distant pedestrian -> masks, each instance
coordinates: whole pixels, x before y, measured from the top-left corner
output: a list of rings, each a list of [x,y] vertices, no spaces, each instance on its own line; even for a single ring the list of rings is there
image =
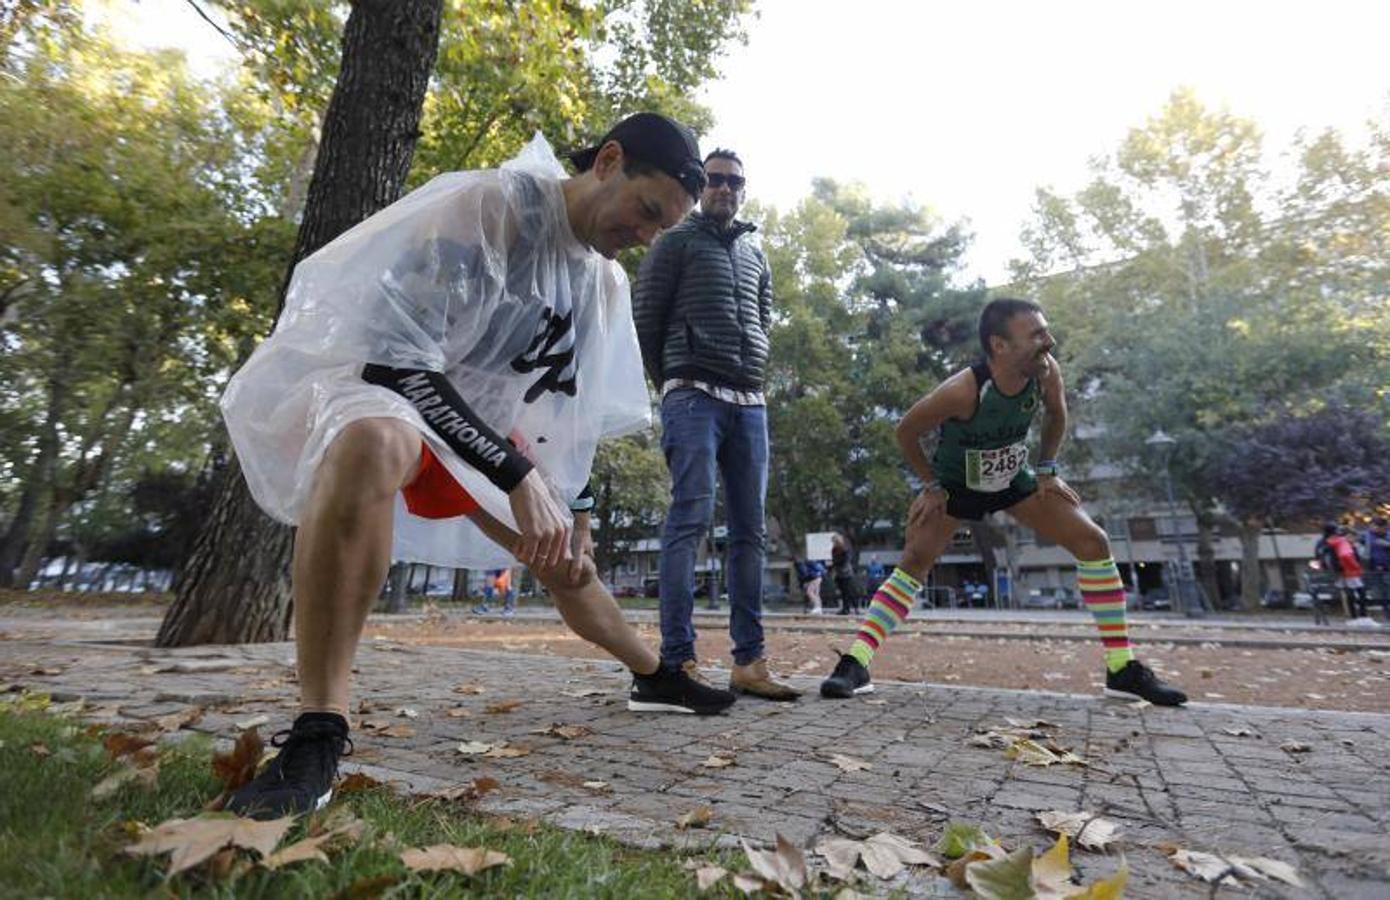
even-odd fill
[[[853,561],[853,546],[843,534],[836,532],[832,540],[832,559],[831,570],[840,600],[839,614],[848,615],[858,610],[862,606]]]
[[[1325,570],[1334,578],[1334,584],[1342,593],[1346,610],[1353,618],[1364,618],[1368,616],[1365,587],[1363,579],[1364,571],[1357,557],[1355,546],[1345,535],[1338,524],[1330,522],[1324,525],[1323,536],[1314,549]]]

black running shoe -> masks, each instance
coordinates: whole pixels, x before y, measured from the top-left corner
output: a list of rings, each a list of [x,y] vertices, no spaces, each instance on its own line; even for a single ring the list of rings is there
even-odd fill
[[[868,669],[854,657],[848,654],[842,654],[832,674],[822,682],[820,689],[821,696],[825,698],[849,698],[857,694],[872,693],[874,689]]]
[[[1119,672],[1107,672],[1105,696],[1129,700],[1142,699],[1156,706],[1178,706],[1186,703],[1188,698],[1185,693],[1160,681],[1151,669],[1136,659],[1132,659]]]
[[[351,753],[351,744],[345,725],[321,719],[306,720],[302,715],[290,730],[276,733],[270,743],[281,750],[262,773],[233,794],[226,804],[226,810],[245,817],[266,820],[320,810],[330,801],[340,758]]]
[[[732,692],[712,687],[693,678],[682,668],[670,666],[663,662],[655,673],[643,676],[635,673],[628,704],[629,711],[670,712],[704,715],[716,714],[725,710],[735,702],[736,697]]]

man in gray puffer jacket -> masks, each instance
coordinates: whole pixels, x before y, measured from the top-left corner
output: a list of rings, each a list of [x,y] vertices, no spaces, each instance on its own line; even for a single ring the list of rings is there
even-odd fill
[[[768,458],[767,422],[763,388],[768,359],[771,312],[771,274],[765,255],[751,235],[756,226],[734,218],[744,197],[743,166],[736,153],[716,149],[704,160],[708,185],[701,196],[700,209],[658,239],[644,261],[633,294],[633,312],[646,371],[662,395],[663,450],[672,476],[672,499],[662,537],[660,579],[661,657],[698,678],[693,620],[695,553],[714,516],[716,471],[724,481],[730,546],[727,575],[734,663],[730,683],[733,690],[779,700],[795,700],[799,692],[771,677],[765,660],[761,602],[765,544],[764,508]]]

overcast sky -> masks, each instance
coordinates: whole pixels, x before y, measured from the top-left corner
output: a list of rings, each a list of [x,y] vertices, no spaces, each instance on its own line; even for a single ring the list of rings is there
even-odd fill
[[[1192,86],[1204,102],[1253,119],[1265,130],[1271,150],[1287,147],[1298,128],[1358,130],[1368,117],[1390,120],[1390,66],[1387,61],[1390,3],[1331,0],[1291,3],[1214,0],[1129,3],[1052,0],[1048,2],[899,2],[895,0],[760,0],[747,46],[735,48],[722,63],[723,78],[700,92],[719,122],[701,144],[733,147],[745,159],[750,197],[789,208],[808,192],[812,176],[864,181],[880,200],[914,198],[949,219],[968,218],[977,238],[967,258],[967,274],[998,280],[1019,251],[1017,237],[1038,185],[1075,188],[1084,180],[1086,159],[1113,150],[1128,129],[1156,113],[1176,86]],[[182,0],[119,0],[111,4],[119,30],[141,44],[185,46],[203,71],[231,59],[231,47]]]

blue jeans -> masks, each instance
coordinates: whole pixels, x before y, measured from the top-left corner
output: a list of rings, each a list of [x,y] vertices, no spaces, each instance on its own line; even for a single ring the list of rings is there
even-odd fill
[[[683,388],[668,393],[662,402],[663,448],[672,479],[672,498],[662,536],[660,587],[661,658],[675,666],[695,657],[695,631],[692,619],[697,548],[708,531],[715,507],[716,470],[723,479],[729,538],[727,584],[730,600],[730,630],[735,664],[746,665],[762,657],[764,648],[761,602],[765,543],[764,507],[769,453],[765,407],[743,406],[718,400],[694,388]]]

